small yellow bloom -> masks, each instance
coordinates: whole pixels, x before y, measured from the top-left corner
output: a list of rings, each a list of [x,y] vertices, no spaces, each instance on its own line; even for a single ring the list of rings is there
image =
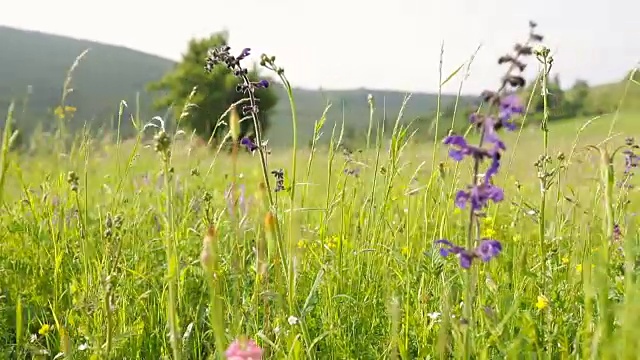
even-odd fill
[[[569,263],[569,258],[567,256],[563,256],[561,260],[564,265],[565,263],[565,265]]]
[[[537,298],[537,301],[535,305],[537,309],[541,310],[547,308],[549,305],[549,301],[547,297],[543,295],[539,295]]]
[[[401,251],[402,255],[407,256],[409,255],[410,251],[408,247],[406,246],[405,246],[401,248]]]
[[[515,234],[513,237],[513,241],[516,242],[520,241],[521,240],[521,236],[519,234]]]
[[[583,269],[583,268],[582,264],[577,264],[575,268],[577,273],[581,273]]]
[[[327,248],[332,249],[336,248],[338,240],[338,237],[334,235],[330,237],[325,240],[325,244]]]
[[[485,238],[495,238],[495,237],[497,234],[497,232],[492,228],[484,228],[483,231],[482,236]]]
[[[302,249],[306,248],[306,241],[304,239],[300,239],[302,240],[299,240],[297,244],[298,248]]]
[[[76,111],[77,110],[75,107],[71,106],[67,106],[61,107],[63,106],[59,106],[54,110],[54,114],[60,119],[63,119],[68,115],[72,116]]]
[[[457,215],[461,214],[461,209],[457,207],[455,207],[453,211],[454,216],[455,215]]]
[[[50,325],[48,324],[43,324],[39,330],[38,332],[39,334],[44,336],[48,334],[52,329]]]

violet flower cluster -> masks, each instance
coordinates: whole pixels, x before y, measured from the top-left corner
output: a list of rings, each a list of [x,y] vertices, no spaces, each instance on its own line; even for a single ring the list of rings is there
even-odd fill
[[[640,163],[640,156],[636,152],[640,149],[640,145],[636,144],[635,140],[631,137],[626,139],[625,140],[626,149],[622,153],[624,157],[624,165],[625,165],[622,178],[618,183],[618,187],[623,187],[629,189],[634,188],[630,181],[634,174],[634,170],[637,168]]]
[[[250,80],[248,76],[248,70],[241,65],[241,61],[250,55],[250,48],[244,48],[238,56],[231,55],[229,46],[225,45],[217,48],[210,49],[206,58],[205,71],[212,72],[215,67],[220,64],[224,64],[240,81],[235,90],[246,95],[249,101],[249,105],[243,105],[242,110],[243,116],[251,116],[256,120],[259,112],[259,99],[255,94],[256,89],[269,88],[269,82],[264,79],[255,82]],[[242,144],[249,147],[247,143]]]
[[[504,190],[495,184],[493,180],[500,170],[502,153],[506,150],[506,146],[499,136],[498,131],[503,128],[512,131],[516,130],[517,126],[514,120],[518,116],[524,114],[525,110],[517,93],[519,89],[525,86],[526,82],[521,75],[526,66],[520,58],[534,53],[529,43],[542,41],[542,36],[533,32],[537,24],[529,22],[529,38],[525,45],[518,44],[514,46],[514,54],[502,56],[498,59],[499,64],[510,64],[498,91],[484,91],[481,96],[483,100],[488,106],[489,110],[486,115],[475,113],[470,116],[469,120],[480,133],[480,142],[478,146],[470,145],[462,135],[449,135],[443,140],[444,144],[450,146],[449,157],[456,161],[461,161],[468,157],[472,161],[474,170],[471,184],[456,193],[455,200],[455,205],[461,209],[465,209],[469,205],[470,216],[469,237],[466,248],[454,244],[446,239],[437,240],[436,244],[440,245],[440,254],[444,257],[451,255],[458,256],[461,267],[467,269],[471,267],[473,260],[477,258],[486,262],[499,255],[502,250],[502,245],[498,240],[484,238],[477,241],[472,241],[473,224],[478,223],[477,218],[491,202],[496,203],[501,202],[504,198]],[[480,165],[489,162],[483,177],[479,175]]]

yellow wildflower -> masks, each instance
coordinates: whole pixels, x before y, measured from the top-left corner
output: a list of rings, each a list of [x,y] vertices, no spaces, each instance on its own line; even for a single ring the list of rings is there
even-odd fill
[[[492,228],[488,227],[483,229],[482,236],[485,238],[495,238],[495,237],[497,234],[497,232]]]
[[[581,273],[583,269],[583,268],[582,264],[577,264],[575,267],[577,273]]]
[[[63,106],[59,106],[54,110],[54,114],[60,119],[64,119],[68,115],[72,116],[76,111],[77,110],[75,107],[71,106],[67,106],[61,107]]]
[[[44,336],[48,334],[52,329],[50,325],[45,323],[45,324],[42,325],[38,332],[39,334]]]
[[[336,248],[338,240],[338,237],[334,235],[326,239],[325,244],[327,248],[332,249]]]
[[[561,260],[564,265],[565,263],[565,265],[569,263],[569,258],[567,256],[563,256]]]
[[[540,295],[537,297],[537,301],[535,305],[537,309],[542,310],[548,307],[549,305],[549,301],[547,297],[543,295]]]
[[[453,211],[454,216],[455,215],[457,215],[461,214],[461,209],[457,207],[455,207]]]
[[[403,246],[401,249],[401,251],[402,255],[407,256],[409,255],[410,251],[408,247],[407,246]]]

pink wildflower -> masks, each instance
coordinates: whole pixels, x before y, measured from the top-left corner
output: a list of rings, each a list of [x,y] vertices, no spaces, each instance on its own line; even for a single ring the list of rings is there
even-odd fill
[[[245,341],[240,340],[236,340],[232,342],[226,351],[225,354],[228,360],[262,360],[262,349],[252,340],[250,339]]]

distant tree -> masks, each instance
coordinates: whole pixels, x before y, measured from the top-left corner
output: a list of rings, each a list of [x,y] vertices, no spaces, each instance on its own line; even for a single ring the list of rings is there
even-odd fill
[[[565,92],[561,87],[559,75],[556,74],[553,78],[548,80],[547,87],[548,94],[547,97],[547,104],[549,111],[549,119],[553,120],[569,118],[575,116],[574,108],[571,102],[567,100]],[[536,92],[533,97],[529,112],[535,114],[536,119],[543,115],[544,108],[544,103],[543,98],[540,94],[540,84],[538,84],[536,88]],[[524,94],[531,94],[534,84],[533,82],[524,90]]]
[[[571,90],[573,97],[572,101],[575,113],[579,115],[583,115],[587,114],[586,103],[590,90],[590,88],[587,81],[578,79],[574,84]]]
[[[219,139],[228,133],[228,126],[217,126],[219,120],[227,121],[219,117],[234,103],[242,99],[245,95],[236,91],[239,80],[224,66],[218,66],[210,73],[206,73],[204,69],[208,50],[215,47],[226,45],[228,36],[226,32],[221,32],[204,39],[193,39],[189,42],[187,50],[183,55],[182,59],[171,72],[167,74],[159,81],[148,85],[148,89],[152,91],[165,91],[164,96],[157,100],[154,104],[156,108],[165,108],[172,106],[179,112],[184,106],[193,89],[197,85],[197,92],[189,101],[195,105],[184,120],[186,125],[195,131],[197,135],[206,140],[212,137]],[[259,120],[262,131],[267,131],[269,124],[269,116],[277,101],[277,97],[272,87],[260,89],[255,92],[260,105]],[[254,132],[252,120],[241,122],[240,137]],[[258,81],[265,78],[259,76],[256,65],[250,70],[248,76],[251,81]]]

